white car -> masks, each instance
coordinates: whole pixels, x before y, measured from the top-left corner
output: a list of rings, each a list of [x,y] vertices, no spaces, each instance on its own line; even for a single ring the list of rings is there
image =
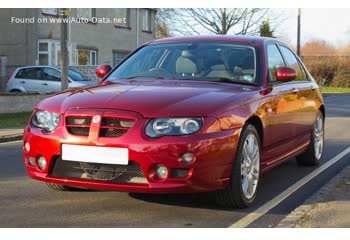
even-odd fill
[[[27,66],[16,68],[15,70],[7,80],[6,89],[7,92],[34,92],[43,94],[48,93],[61,91],[61,71],[58,67],[48,66]],[[97,83],[94,81],[89,81],[84,78],[81,74],[73,70],[69,70],[68,73],[69,84],[68,85],[69,88],[79,87]]]

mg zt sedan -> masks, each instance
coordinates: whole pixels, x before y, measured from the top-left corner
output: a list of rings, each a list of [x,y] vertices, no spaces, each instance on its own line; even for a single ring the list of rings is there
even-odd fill
[[[30,177],[44,182],[51,188],[57,190],[68,190],[76,188],[99,189],[148,193],[186,193],[215,191],[218,204],[229,207],[242,208],[252,205],[256,196],[261,174],[286,160],[295,157],[300,165],[315,165],[320,162],[324,146],[324,130],[325,108],[319,87],[297,55],[280,41],[268,38],[229,36],[205,36],[170,38],[151,41],[140,47],[114,68],[104,65],[96,69],[96,74],[103,79],[99,84],[78,89],[71,89],[52,96],[40,102],[36,107],[25,130],[23,145],[25,167]]]

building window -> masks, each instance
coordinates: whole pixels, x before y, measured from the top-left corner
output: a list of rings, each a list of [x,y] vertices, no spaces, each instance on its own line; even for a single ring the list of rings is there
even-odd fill
[[[50,62],[49,42],[40,42],[39,40],[38,45],[38,59],[39,65],[48,65],[52,64]]]
[[[61,52],[60,45],[60,41],[56,40],[39,40],[37,50],[38,48],[37,55],[37,64],[42,65],[52,65],[57,66],[61,64],[61,60],[60,58]],[[68,47],[69,63],[69,65],[75,64],[75,51],[76,53],[75,44],[70,43]]]
[[[81,49],[77,49],[78,54],[77,57],[78,58],[77,61],[78,65],[97,65],[97,54],[96,50]]]
[[[150,9],[142,9],[142,13],[141,11],[142,17],[142,30],[144,31],[151,32],[152,27],[151,14],[152,16],[151,11]]]
[[[114,52],[113,53],[113,62],[114,66],[115,66],[121,62],[129,53],[130,52],[122,51],[116,51]]]
[[[130,28],[130,9],[128,8],[117,8],[115,9],[115,13],[114,22],[115,26],[122,27]]]
[[[58,9],[56,8],[42,8],[42,14],[51,15],[58,16]]]
[[[94,17],[96,17],[96,9],[94,8],[78,8],[77,11],[77,16],[78,18],[82,18],[91,20]]]

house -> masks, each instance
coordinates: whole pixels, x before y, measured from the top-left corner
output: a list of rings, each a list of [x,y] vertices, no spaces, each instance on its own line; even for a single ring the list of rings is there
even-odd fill
[[[117,9],[83,8],[78,9],[71,9],[65,13],[69,14],[68,22],[68,40],[69,62],[70,66],[92,66],[103,64],[115,65],[129,53],[142,44],[155,38],[155,9],[133,9],[121,8]],[[22,9],[14,8],[12,9],[0,9],[0,56],[6,59],[7,65],[13,67],[27,65],[60,65],[60,9],[50,8]]]

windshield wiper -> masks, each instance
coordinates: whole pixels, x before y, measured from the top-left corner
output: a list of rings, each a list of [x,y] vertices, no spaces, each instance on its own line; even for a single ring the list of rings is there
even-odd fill
[[[221,78],[208,78],[209,81],[214,82],[215,82],[232,83],[248,85],[252,86],[256,86],[256,83],[249,82],[245,81],[234,80],[227,78],[223,77],[219,77]],[[209,80],[212,79],[214,80]]]

